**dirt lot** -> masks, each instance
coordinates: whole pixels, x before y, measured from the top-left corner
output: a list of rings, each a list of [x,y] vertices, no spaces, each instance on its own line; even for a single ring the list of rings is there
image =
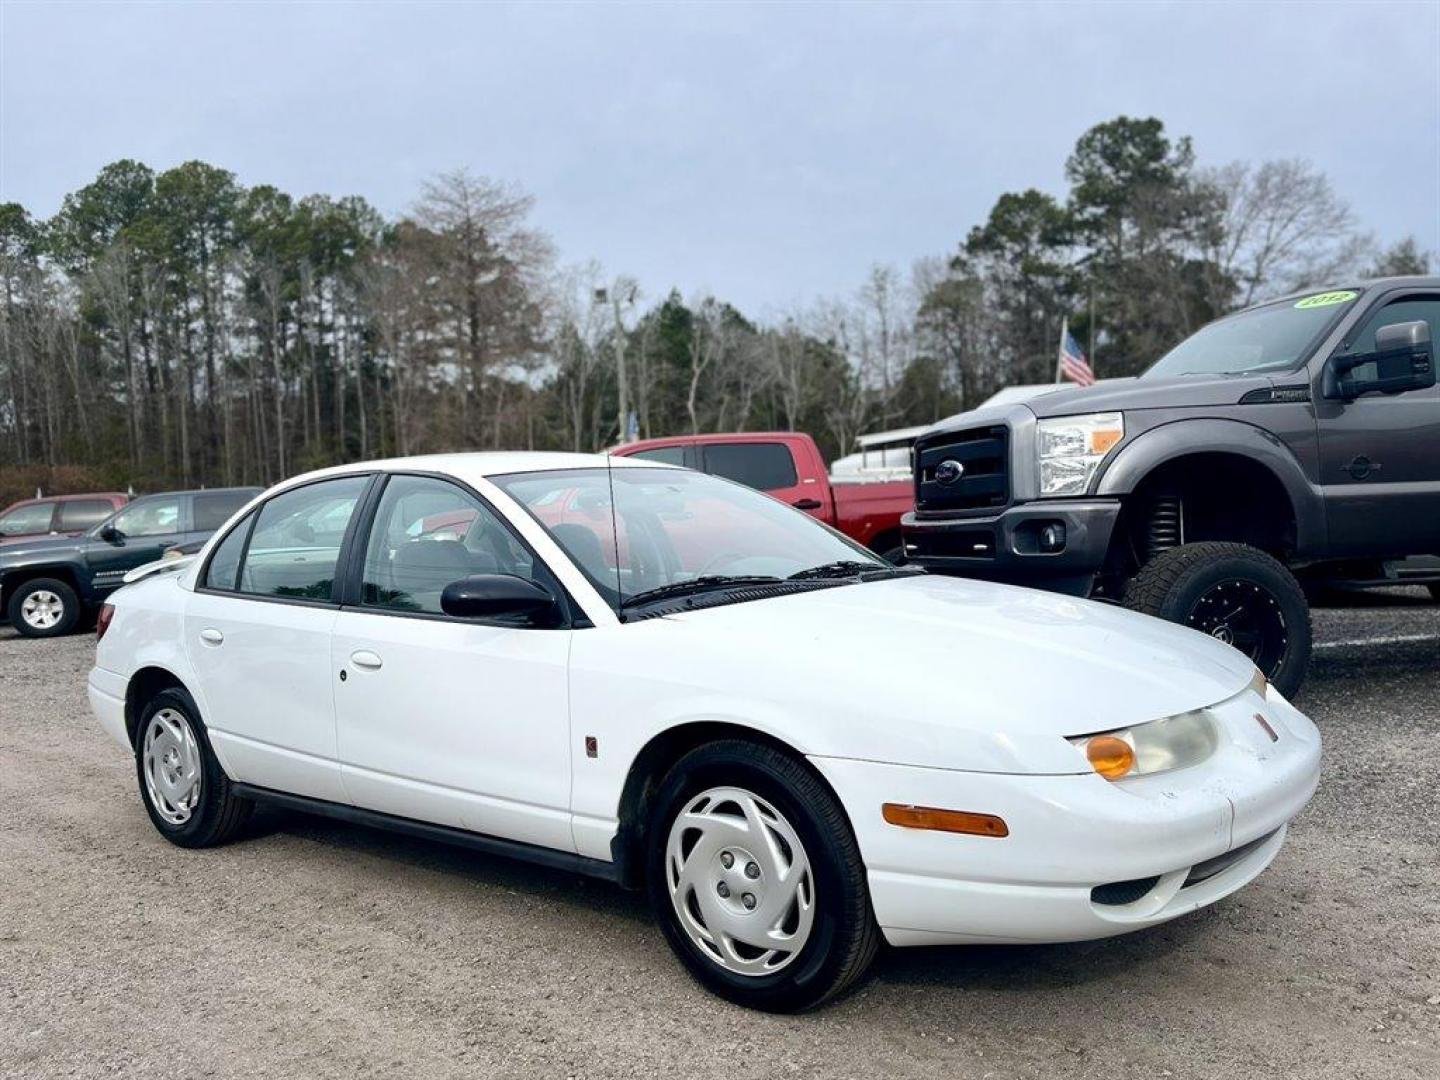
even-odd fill
[[[1440,1077],[1440,612],[1417,590],[1316,614],[1321,645],[1302,704],[1327,737],[1323,785],[1276,864],[1253,885],[1209,910],[1146,933],[1085,945],[887,952],[858,991],[818,1013],[786,1019],[748,1013],[704,995],[674,963],[639,897],[560,874],[304,817],[265,816],[248,841],[198,854],[169,847],[152,829],[140,805],[131,762],[91,721],[82,693],[92,639],[29,642],[0,627],[0,1077],[120,1076],[411,1077],[861,1076],[1006,1077]]]

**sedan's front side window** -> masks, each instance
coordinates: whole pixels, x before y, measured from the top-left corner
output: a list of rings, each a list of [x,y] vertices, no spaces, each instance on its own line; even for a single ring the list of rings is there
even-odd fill
[[[338,559],[347,524],[368,482],[368,476],[354,476],[308,484],[279,494],[261,506],[239,576],[238,590],[243,593],[291,599],[332,600]]]
[[[454,484],[428,477],[397,475],[389,480],[376,513],[366,552],[361,597],[363,605],[405,612],[442,614],[441,597],[446,585],[474,575],[502,574],[535,580],[535,560],[488,507]]]

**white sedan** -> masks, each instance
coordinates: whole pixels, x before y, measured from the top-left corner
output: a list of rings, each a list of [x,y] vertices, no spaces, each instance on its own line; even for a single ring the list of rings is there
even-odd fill
[[[235,837],[259,801],[450,841],[646,888],[671,946],[700,982],[727,998],[766,1010],[799,1010],[834,995],[862,974],[882,937],[894,945],[1085,940],[1148,927],[1214,902],[1260,874],[1318,783],[1319,733],[1234,649],[1180,627],[1105,605],[890,566],[804,514],[725,480],[633,459],[547,454],[462,454],[354,465],[310,474],[272,488],[243,509],[193,560],[168,563],[116,594],[102,613],[89,697],[98,720],[135,758],[141,796],[155,827],[172,843],[199,848]]]

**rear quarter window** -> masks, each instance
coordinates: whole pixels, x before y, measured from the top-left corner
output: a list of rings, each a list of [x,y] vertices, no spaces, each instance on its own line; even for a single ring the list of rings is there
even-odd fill
[[[793,487],[798,482],[792,454],[786,444],[770,442],[713,444],[704,448],[705,472],[731,480],[761,491],[771,491]]]

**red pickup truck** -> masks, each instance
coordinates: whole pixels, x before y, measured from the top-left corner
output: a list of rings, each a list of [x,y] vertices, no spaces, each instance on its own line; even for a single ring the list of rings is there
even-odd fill
[[[863,471],[847,477],[830,477],[815,440],[808,434],[789,432],[694,435],[644,440],[613,448],[611,454],[655,460],[692,468],[748,485],[807,512],[893,562],[902,561],[900,518],[914,508],[914,485],[908,471],[897,479],[894,472],[867,477]]]

